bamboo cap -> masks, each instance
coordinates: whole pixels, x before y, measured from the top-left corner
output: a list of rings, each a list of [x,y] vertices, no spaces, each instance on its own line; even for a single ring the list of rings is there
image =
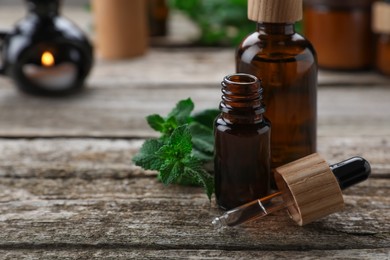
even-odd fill
[[[373,15],[372,28],[375,33],[390,33],[390,4],[385,2],[375,2],[373,6]]]
[[[280,167],[275,170],[275,177],[276,183],[279,189],[285,195],[284,199],[287,201],[293,201],[292,205],[287,208],[292,218],[297,224],[301,226],[341,210],[344,206],[343,196],[337,179],[334,175],[326,161],[319,155],[315,153],[306,157]]]
[[[273,23],[294,23],[302,19],[303,0],[248,0],[248,19],[256,22]]]

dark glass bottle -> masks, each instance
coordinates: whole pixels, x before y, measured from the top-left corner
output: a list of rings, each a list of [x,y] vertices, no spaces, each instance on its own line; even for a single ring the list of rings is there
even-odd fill
[[[317,67],[315,51],[310,43],[294,31],[294,22],[300,20],[302,13],[302,1],[298,0],[291,1],[277,0],[249,0],[249,18],[258,22],[257,31],[245,38],[237,50],[236,57],[236,64],[237,72],[253,74],[261,79],[264,90],[263,102],[267,108],[265,115],[272,123],[271,149],[272,150],[271,165],[272,169],[313,153],[316,151],[317,91]]]
[[[311,42],[317,51],[318,57],[318,63],[321,68],[336,70],[358,70],[369,69],[372,64],[373,56],[371,24],[371,5],[374,0],[305,0],[304,17],[304,34]]]
[[[235,74],[224,78],[222,84],[222,101],[220,104],[221,115],[216,119],[215,128],[215,190],[218,206],[224,209],[230,209],[260,197],[266,195],[270,192],[270,125],[267,119],[263,118],[264,107],[261,102],[262,90],[260,86],[260,82],[256,77],[246,74]]]
[[[149,17],[150,35],[154,37],[157,36],[166,36],[167,34],[167,24],[168,20],[169,12],[168,6],[166,0],[149,0]]]
[[[93,64],[93,50],[89,41],[80,29],[71,22],[59,15],[60,0],[27,0],[28,10],[27,16],[18,23],[13,31],[2,35],[3,40],[2,51],[2,55],[3,65],[2,72],[11,77],[19,88],[25,92],[32,94],[45,95],[62,95],[72,93],[80,89]]]
[[[373,31],[377,34],[376,43],[376,60],[375,58],[376,69],[380,72],[385,75],[390,76],[390,0],[380,2],[376,2],[373,7],[373,20],[372,27]]]

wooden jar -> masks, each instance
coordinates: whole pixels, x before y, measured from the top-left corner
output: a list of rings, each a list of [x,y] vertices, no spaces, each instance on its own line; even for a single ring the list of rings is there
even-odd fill
[[[99,56],[106,59],[119,59],[128,58],[144,54],[147,50],[149,43],[149,36],[147,10],[147,1],[143,0],[92,0],[92,6],[95,18],[95,22],[96,38],[95,42]]]
[[[371,5],[374,0],[304,0],[304,34],[313,45],[317,52],[318,58],[318,63],[321,68],[337,70],[357,70],[368,69],[372,66],[373,55],[372,46],[371,17]]]
[[[378,71],[386,75],[390,75],[390,3],[384,2],[376,2],[373,7],[373,16],[372,27],[373,31],[377,34],[376,45],[376,55],[375,64]]]
[[[341,210],[344,208],[344,203],[342,193],[338,182],[326,161],[316,153],[303,158],[275,169],[275,179],[279,190],[283,192],[286,203],[290,205],[288,208],[289,213],[294,221],[301,226]]]

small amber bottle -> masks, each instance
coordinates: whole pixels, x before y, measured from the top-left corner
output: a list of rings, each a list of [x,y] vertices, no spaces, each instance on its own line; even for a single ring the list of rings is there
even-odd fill
[[[271,147],[272,152],[271,167],[275,168],[315,152],[316,148],[316,129],[317,107],[316,103],[317,93],[317,66],[315,52],[310,42],[295,32],[294,23],[302,18],[302,0],[249,0],[248,13],[249,19],[258,22],[257,31],[247,37],[237,49],[236,62],[237,72],[253,74],[261,79],[264,90],[264,103],[267,108],[265,114],[272,124]]]
[[[390,76],[390,0],[385,2],[376,2],[373,7],[373,20],[372,24],[373,30],[377,35],[376,44],[376,66],[377,70],[386,75]]]
[[[215,128],[215,190],[217,202],[220,207],[225,210],[233,208],[257,198],[266,195],[270,192],[270,126],[269,121],[262,116],[265,109],[261,102],[262,96],[262,90],[260,86],[260,81],[254,76],[246,74],[236,74],[225,77],[222,83],[222,91],[223,95],[220,105],[221,115],[216,119]]]
[[[321,68],[335,70],[362,70],[370,68],[373,60],[371,22],[371,5],[374,0],[304,0],[304,34],[311,42],[315,48],[318,55],[318,63]]]

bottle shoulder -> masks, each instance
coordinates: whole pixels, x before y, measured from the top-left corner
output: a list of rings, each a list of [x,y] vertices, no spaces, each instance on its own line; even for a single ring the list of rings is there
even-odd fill
[[[278,59],[284,57],[290,57],[301,56],[301,59],[312,59],[316,57],[316,53],[314,48],[312,44],[304,37],[300,34],[296,33],[289,35],[263,35],[258,32],[254,32],[246,37],[241,43],[238,47],[236,53],[238,57],[251,55],[249,56],[260,56],[267,57],[271,59]]]

